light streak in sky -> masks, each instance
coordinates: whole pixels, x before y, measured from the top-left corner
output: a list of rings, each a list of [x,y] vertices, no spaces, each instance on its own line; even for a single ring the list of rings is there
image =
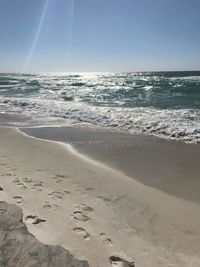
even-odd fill
[[[48,7],[49,1],[50,0],[45,0],[45,1],[41,17],[39,21],[39,22],[36,33],[33,40],[30,50],[26,59],[25,63],[23,67],[22,72],[23,74],[26,71],[29,64],[33,55],[37,42],[41,32],[42,27],[44,22]]]
[[[74,11],[75,7],[74,0],[71,0],[70,3],[69,11],[68,30],[68,34],[67,51],[67,57],[68,63],[70,62],[71,50],[72,45],[73,33],[74,16]]]

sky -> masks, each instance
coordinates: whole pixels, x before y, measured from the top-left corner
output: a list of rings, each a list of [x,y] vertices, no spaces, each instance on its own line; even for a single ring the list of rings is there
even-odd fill
[[[199,32],[200,24],[200,0],[0,0],[0,72],[64,72],[73,71],[78,72],[103,71],[107,72],[169,70],[200,70],[200,36]]]

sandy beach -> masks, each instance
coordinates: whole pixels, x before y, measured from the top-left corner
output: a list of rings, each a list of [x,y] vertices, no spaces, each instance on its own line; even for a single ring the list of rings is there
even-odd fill
[[[200,181],[200,167],[199,163],[200,155],[200,146],[195,144],[180,142],[159,138],[152,136],[131,134],[126,132],[88,127],[80,127],[48,127],[22,128],[22,131],[34,137],[57,141],[72,145],[77,150],[82,154],[86,155],[95,160],[118,170],[128,176],[146,185],[163,191],[171,195],[181,198],[186,199],[200,203],[199,191]]]
[[[96,132],[88,134],[88,129],[84,135],[79,128],[75,130],[63,129],[65,133],[69,133],[67,140],[61,140],[66,134],[59,134],[56,129],[48,129],[48,136],[41,129],[36,134],[33,129],[29,132],[37,137],[32,137],[14,128],[1,128],[0,129],[0,187],[1,185],[0,200],[19,206],[23,213],[23,222],[31,233],[42,243],[50,245],[59,245],[70,252],[76,259],[85,260],[93,267],[124,266],[134,266],[162,267],[166,266],[195,267],[200,266],[200,236],[199,232],[200,220],[200,208],[197,193],[199,183],[198,178],[199,169],[198,164],[199,147],[195,145],[178,144],[171,150],[169,142],[167,147],[160,138],[150,142],[144,137],[138,137],[131,146],[127,136],[127,143],[120,146],[120,135],[116,138],[115,134]],[[104,140],[104,135],[111,139],[118,139],[118,145],[113,142],[111,147],[108,142],[103,145],[95,139]],[[126,165],[120,159],[125,155],[133,155]],[[173,165],[170,173],[161,172],[165,166],[167,171],[176,157],[177,163]],[[190,167],[186,166],[179,171],[185,157],[189,160]],[[52,141],[43,140],[38,137],[52,139]],[[185,178],[192,173],[189,181]],[[149,174],[150,182],[146,181]],[[147,160],[151,154],[151,161]],[[180,181],[183,176],[183,185]],[[78,138],[72,142],[72,138]],[[83,140],[86,136],[89,140]],[[169,177],[166,183],[165,177]],[[98,149],[99,153],[95,153]]]
[[[0,267],[200,267],[200,48],[199,23],[200,0],[182,1],[177,0],[163,1],[130,0],[126,1],[107,0],[17,0],[0,0]]]

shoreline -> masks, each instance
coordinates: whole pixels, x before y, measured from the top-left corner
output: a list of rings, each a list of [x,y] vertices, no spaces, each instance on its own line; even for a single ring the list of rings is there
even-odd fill
[[[23,219],[31,233],[42,242],[50,244],[59,244],[73,253],[77,258],[88,261],[91,266],[97,266],[106,267],[111,266],[109,259],[113,254],[130,262],[135,261],[135,266],[159,266],[195,267],[200,264],[199,241],[200,208],[197,203],[173,197],[157,189],[144,185],[115,169],[105,167],[103,164],[94,164],[96,159],[92,162],[77,152],[72,153],[67,146],[51,141],[43,140],[28,136],[13,128],[0,128],[1,162],[0,168],[1,172],[0,181],[3,190],[0,194],[2,200],[19,205],[25,214]],[[26,219],[36,215],[46,221],[34,225],[32,221]]]
[[[195,202],[199,204],[200,200],[199,194],[200,178],[199,174],[200,170],[199,160],[200,156],[200,146],[196,144],[190,144],[178,141],[167,140],[152,136],[130,134],[125,132],[83,127],[45,127],[36,128],[32,127],[28,128],[20,128],[19,130],[31,136],[46,140],[57,141],[66,144],[70,144],[74,147],[76,151],[86,156],[111,168],[119,171],[143,184],[163,191],[173,196]]]

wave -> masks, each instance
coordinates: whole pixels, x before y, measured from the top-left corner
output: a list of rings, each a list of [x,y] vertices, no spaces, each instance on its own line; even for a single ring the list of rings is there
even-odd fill
[[[115,128],[133,133],[140,133],[153,135],[161,137],[189,142],[200,143],[200,72],[178,73],[162,73],[122,73],[116,74],[112,73],[72,74],[38,74],[33,75],[10,74],[0,75],[0,106],[1,112],[18,112],[31,119],[29,123],[46,123],[52,121],[67,125],[82,124],[86,123],[98,127],[104,127]],[[21,119],[17,124],[22,125]]]
[[[141,107],[133,108],[98,107],[76,102],[70,99],[66,107],[65,101],[49,101],[38,99],[17,99],[7,100],[0,102],[0,106],[2,109],[2,104],[10,106],[10,111],[18,111],[23,112],[24,115],[31,115],[33,121],[41,120],[45,121],[53,118],[60,119],[65,119],[66,125],[74,125],[78,123],[87,123],[93,126],[115,128],[133,133],[140,133],[153,135],[166,138],[188,142],[200,143],[200,110],[183,109],[175,110],[164,110],[152,108],[145,108]]]

